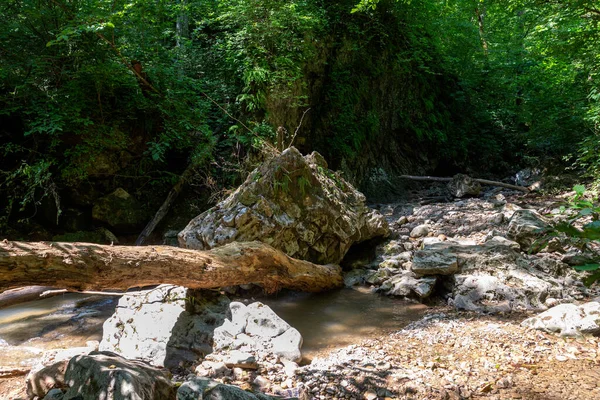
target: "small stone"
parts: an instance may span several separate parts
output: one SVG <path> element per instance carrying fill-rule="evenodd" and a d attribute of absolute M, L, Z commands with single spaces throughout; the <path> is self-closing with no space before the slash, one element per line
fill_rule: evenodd
<path fill-rule="evenodd" d="M 428 235 L 430 231 L 430 227 L 428 225 L 424 224 L 416 227 L 410 232 L 410 237 L 413 238 L 419 238 L 424 237 Z"/>
<path fill-rule="evenodd" d="M 369 390 L 364 393 L 363 398 L 366 400 L 374 400 L 378 397 L 376 392 L 372 390 Z"/>
<path fill-rule="evenodd" d="M 256 359 L 252 354 L 234 350 L 229 355 L 224 361 L 225 365 L 230 368 L 238 367 L 245 369 L 256 369 L 258 366 Z"/>
<path fill-rule="evenodd" d="M 261 375 L 259 375 L 254 379 L 253 384 L 257 387 L 262 391 L 264 392 L 268 390 L 271 385 L 271 383 L 268 379 Z"/>

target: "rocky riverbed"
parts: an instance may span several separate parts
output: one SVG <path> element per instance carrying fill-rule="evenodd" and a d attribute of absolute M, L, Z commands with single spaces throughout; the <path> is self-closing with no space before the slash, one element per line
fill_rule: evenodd
<path fill-rule="evenodd" d="M 558 240 L 543 249 L 535 248 L 539 229 L 550 222 L 561 198 L 535 195 L 524 196 L 510 191 L 489 190 L 483 197 L 422 205 L 424 194 L 402 203 L 377 206 L 391 226 L 392 236 L 373 252 L 358 252 L 346 260 L 346 284 L 359 285 L 372 292 L 429 304 L 426 316 L 395 332 L 385 331 L 340 349 L 317 352 L 309 359 L 284 354 L 252 353 L 254 342 L 268 340 L 253 338 L 246 313 L 244 327 L 238 334 L 233 315 L 224 335 L 237 342 L 235 349 L 219 340 L 220 349 L 197 363 L 190 361 L 172 366 L 172 380 L 180 386 L 180 399 L 200 388 L 217 393 L 241 393 L 219 383 L 272 396 L 313 399 L 591 399 L 600 397 L 600 341 L 595 335 L 600 334 L 600 306 L 592 302 L 599 294 L 596 286 L 588 288 L 581 283 L 582 276 L 568 265 L 580 255 L 565 241 Z M 0 379 L 0 395 L 4 398 L 25 398 L 23 378 Z M 212 312 L 204 315 L 203 324 L 223 323 L 224 317 L 215 317 Z M 269 320 L 283 332 L 293 329 L 269 314 Z M 125 313 L 122 326 L 134 326 L 136 316 Z M 559 304 L 584 304 L 585 308 L 555 309 Z M 550 308 L 554 314 L 523 322 Z M 174 306 L 181 313 L 190 309 L 183 303 Z M 439 187 L 431 187 L 429 195 L 435 198 Z M 148 361 L 161 365 L 153 352 Z M 128 300 L 140 310 L 143 304 Z M 226 308 L 236 304 L 226 302 L 219 307 Z M 298 342 L 295 332 L 290 342 Z M 117 345 L 112 351 L 124 351 Z M 115 366 L 122 361 L 111 359 Z"/>

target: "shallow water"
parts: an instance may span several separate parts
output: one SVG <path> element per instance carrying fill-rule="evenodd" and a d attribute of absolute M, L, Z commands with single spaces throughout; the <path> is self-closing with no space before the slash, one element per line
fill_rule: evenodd
<path fill-rule="evenodd" d="M 302 349 L 303 354 L 306 358 L 310 359 L 327 351 L 345 346 L 401 329 L 408 324 L 421 318 L 428 307 L 396 298 L 380 296 L 371 293 L 367 288 L 357 289 L 345 289 L 319 294 L 297 293 L 290 293 L 274 298 L 260 299 L 260 301 L 268 305 L 281 317 L 302 334 L 304 341 Z"/>
<path fill-rule="evenodd" d="M 426 306 L 392 298 L 372 294 L 367 290 L 343 289 L 319 294 L 287 293 L 274 297 L 257 299 L 269 306 L 292 326 L 298 329 L 304 338 L 303 353 L 306 358 L 310 359 L 327 351 L 400 329 L 409 323 L 422 317 Z M 103 322 L 111 316 L 118 302 L 118 297 L 102 297 L 79 294 L 67 294 L 59 296 L 11 306 L 0 310 L 0 366 L 26 365 L 37 357 L 40 350 L 84 346 L 88 340 L 101 340 Z M 247 304 L 254 299 L 244 299 Z"/>
<path fill-rule="evenodd" d="M 88 340 L 101 340 L 103 322 L 113 314 L 118 299 L 80 294 L 65 294 L 58 296 L 10 306 L 0 310 L 0 366 L 22 366 L 31 364 L 39 354 L 41 350 L 85 346 Z"/>

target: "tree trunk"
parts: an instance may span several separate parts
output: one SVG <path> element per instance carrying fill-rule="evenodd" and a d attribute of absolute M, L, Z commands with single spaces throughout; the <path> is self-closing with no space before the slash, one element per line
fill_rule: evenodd
<path fill-rule="evenodd" d="M 334 265 L 318 265 L 305 261 L 294 259 L 266 244 L 259 242 L 233 243 L 208 251 L 198 251 L 166 246 L 113 246 L 81 243 L 7 242 L 0 242 L 0 290 L 33 285 L 42 285 L 79 290 L 125 289 L 162 284 L 172 284 L 192 288 L 213 288 L 252 283 L 260 285 L 270 293 L 283 288 L 312 292 L 328 290 L 342 285 L 341 268 Z"/>
<path fill-rule="evenodd" d="M 177 198 L 185 184 L 192 174 L 196 166 L 194 163 L 190 163 L 168 195 L 166 199 L 150 222 L 145 227 L 138 237 L 135 243 L 136 246 L 141 246 L 152 233 L 157 226 L 167 214 L 172 204 Z"/>

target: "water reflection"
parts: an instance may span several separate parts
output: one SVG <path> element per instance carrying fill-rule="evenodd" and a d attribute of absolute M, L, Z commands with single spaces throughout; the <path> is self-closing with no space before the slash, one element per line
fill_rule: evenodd
<path fill-rule="evenodd" d="M 277 297 L 260 299 L 260 301 L 268 305 L 280 316 L 292 326 L 298 329 L 304 338 L 303 353 L 306 357 L 311 358 L 325 351 L 346 346 L 353 343 L 358 343 L 363 340 L 401 329 L 409 323 L 419 319 L 423 316 L 426 306 L 398 299 L 371 294 L 367 289 L 344 289 L 321 294 L 289 293 Z"/>
<path fill-rule="evenodd" d="M 117 298 L 111 298 L 78 294 L 66 294 L 58 296 L 10 306 L 0 310 L 0 340 L 11 346 L 25 345 L 43 348 L 54 348 L 85 345 L 86 340 L 100 340 L 102 331 L 102 323 L 113 313 L 116 306 Z"/>

